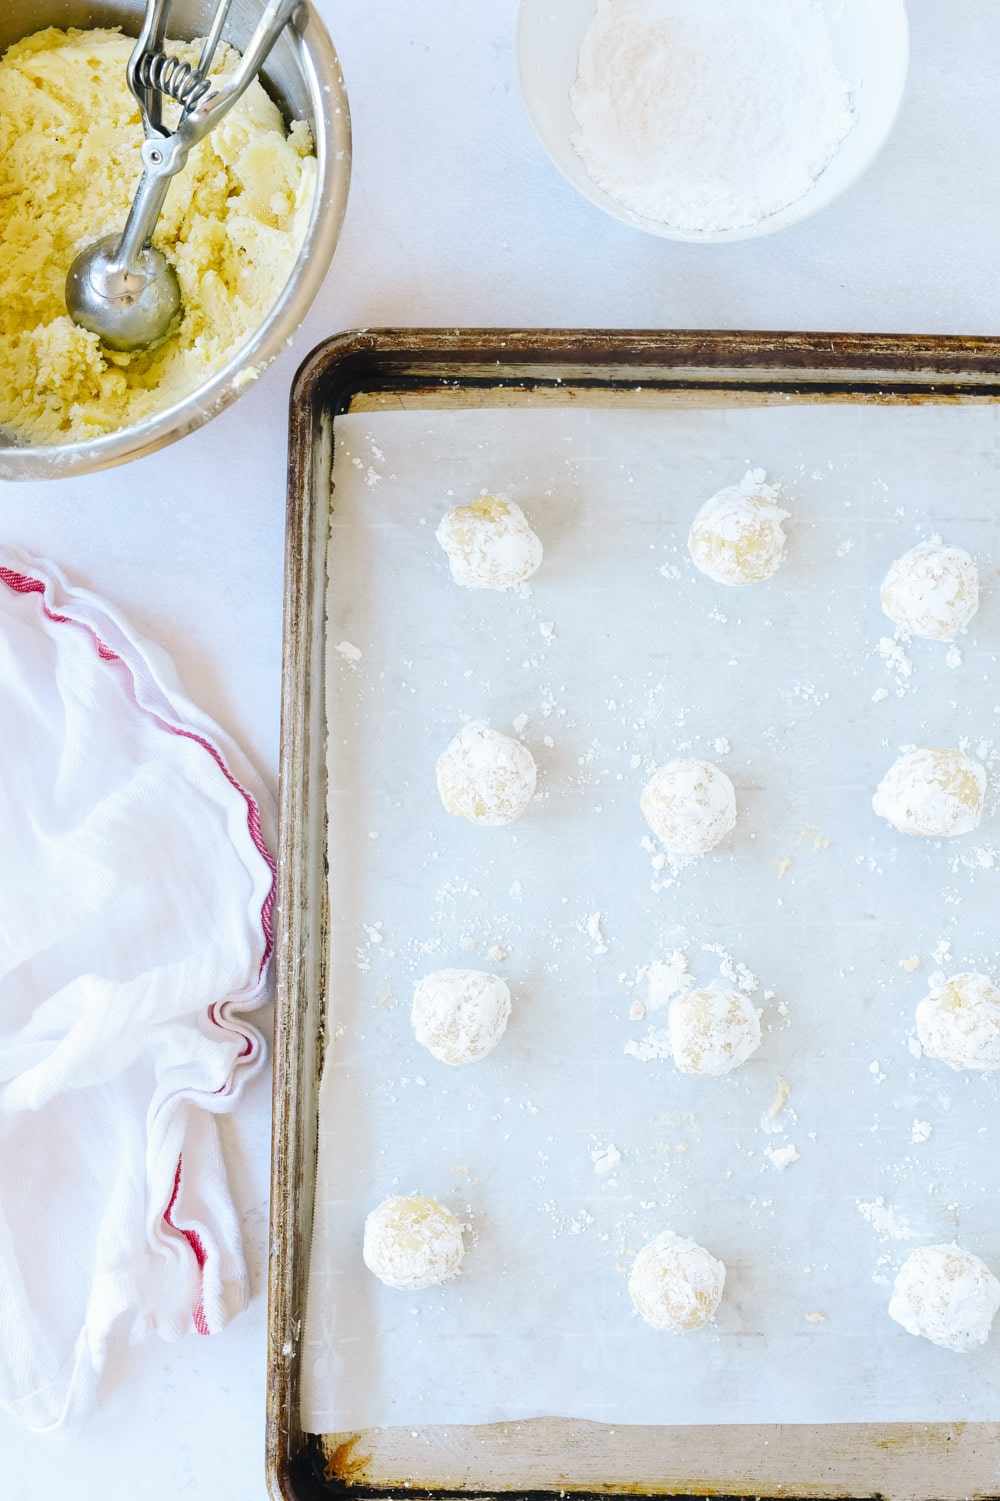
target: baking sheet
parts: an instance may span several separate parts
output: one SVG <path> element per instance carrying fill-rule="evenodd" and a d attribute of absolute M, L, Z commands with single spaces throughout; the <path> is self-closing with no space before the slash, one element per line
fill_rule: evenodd
<path fill-rule="evenodd" d="M 998 422 L 995 407 L 821 406 L 777 410 L 396 412 L 337 417 L 329 638 L 332 961 L 316 1207 L 302 1371 L 302 1421 L 309 1431 L 558 1416 L 641 1423 L 990 1420 L 998 1417 L 999 1342 L 963 1359 L 905 1335 L 885 1314 L 892 1274 L 911 1247 L 954 1237 L 1000 1269 L 995 1173 L 996 1084 L 912 1055 L 912 1011 L 936 970 L 995 967 L 996 797 L 979 834 L 943 844 L 902 839 L 870 814 L 870 790 L 903 744 L 965 742 L 995 769 L 997 488 Z M 702 985 L 741 964 L 758 981 L 766 1041 L 746 1067 L 720 1081 L 683 1078 L 664 1060 L 640 1061 L 624 1049 L 662 1027 L 665 1013 L 628 1019 L 647 991 L 640 971 L 677 949 Z M 768 586 L 731 592 L 698 575 L 685 556 L 686 526 L 703 498 L 756 465 L 785 486 L 794 514 L 786 565 Z M 521 722 L 540 769 L 540 798 L 512 829 L 484 831 L 447 817 L 434 791 L 434 760 L 465 717 L 484 717 L 508 733 Z M 956 653 L 937 643 L 891 644 L 876 589 L 891 558 L 938 530 L 980 559 L 983 607 Z M 733 843 L 674 875 L 646 847 L 637 796 L 653 764 L 680 753 L 708 755 L 733 776 L 742 815 Z M 442 1198 L 471 1226 L 461 1279 L 417 1295 L 381 1288 L 359 1261 L 364 1216 L 385 1194 L 418 1190 Z M 454 963 L 494 969 L 511 983 L 516 1010 L 504 1041 L 487 1062 L 461 1071 L 440 1066 L 413 1042 L 407 1016 L 414 977 Z M 432 535 L 442 510 L 486 487 L 519 500 L 545 542 L 546 561 L 523 595 L 458 590 Z M 728 1265 L 727 1291 L 715 1327 L 681 1339 L 653 1333 L 632 1313 L 625 1280 L 635 1250 L 665 1227 L 697 1237 Z M 780 1076 L 794 1091 L 780 1116 L 767 1116 Z M 781 1171 L 772 1154 L 790 1144 L 800 1155 Z M 599 1173 L 613 1144 L 622 1161 Z"/>

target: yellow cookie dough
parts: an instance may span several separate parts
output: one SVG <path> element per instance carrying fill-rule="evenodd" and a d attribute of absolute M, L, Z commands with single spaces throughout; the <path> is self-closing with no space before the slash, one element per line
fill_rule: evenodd
<path fill-rule="evenodd" d="M 76 326 L 65 311 L 65 278 L 76 253 L 95 238 L 122 229 L 140 173 L 142 131 L 138 107 L 127 87 L 124 70 L 134 42 L 115 30 L 46 29 L 12 46 L 0 61 L 0 429 L 17 440 L 36 444 L 76 442 L 129 426 L 183 399 L 223 364 L 261 323 L 288 281 L 304 234 L 317 179 L 309 126 L 299 121 L 287 132 L 278 108 L 256 81 L 216 129 L 192 151 L 186 169 L 172 182 L 154 240 L 176 267 L 184 302 L 180 328 L 154 350 L 128 356 L 105 351 L 96 336 Z M 229 73 L 238 61 L 234 50 L 222 47 L 213 72 Z M 198 42 L 173 48 L 186 61 L 197 62 Z"/>

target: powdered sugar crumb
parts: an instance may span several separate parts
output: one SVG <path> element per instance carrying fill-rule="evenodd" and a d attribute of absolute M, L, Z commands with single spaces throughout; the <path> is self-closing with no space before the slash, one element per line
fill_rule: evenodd
<path fill-rule="evenodd" d="M 890 1240 L 903 1241 L 917 1239 L 917 1234 L 903 1217 L 879 1195 L 873 1201 L 867 1202 L 856 1200 L 856 1207 L 861 1215 L 870 1225 L 882 1242 Z"/>

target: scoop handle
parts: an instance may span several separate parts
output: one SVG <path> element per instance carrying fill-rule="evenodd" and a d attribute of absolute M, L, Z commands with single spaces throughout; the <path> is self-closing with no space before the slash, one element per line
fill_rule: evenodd
<path fill-rule="evenodd" d="M 187 149 L 209 132 L 234 105 L 257 75 L 284 28 L 303 5 L 303 0 L 269 0 L 261 19 L 234 72 L 216 93 L 208 95 L 206 99 L 182 118 L 175 137 L 190 137 Z"/>
<path fill-rule="evenodd" d="M 118 247 L 113 259 L 122 270 L 131 274 L 137 274 L 144 249 L 150 241 L 161 213 L 171 179 L 182 167 L 187 154 L 174 166 L 167 166 L 163 149 L 165 143 L 152 136 L 145 141 L 141 151 L 144 168 Z"/>
<path fill-rule="evenodd" d="M 162 133 L 161 114 L 162 97 L 157 89 L 147 89 L 139 81 L 139 61 L 147 47 L 161 47 L 170 0 L 148 0 L 145 25 L 128 64 L 129 85 L 141 102 L 153 133 L 148 134 L 141 151 L 144 169 L 114 260 L 126 271 L 135 272 L 143 252 L 152 235 L 161 212 L 171 178 L 184 168 L 190 150 L 214 128 L 253 82 L 288 22 L 302 4 L 302 0 L 270 0 L 236 70 L 222 87 L 189 112 L 184 113 L 174 133 Z M 209 66 L 222 30 L 217 15 L 202 55 L 201 68 Z M 224 18 L 230 5 L 224 0 L 218 13 Z M 155 109 L 150 106 L 150 99 L 155 99 Z"/>
<path fill-rule="evenodd" d="M 162 132 L 162 96 L 158 90 L 141 81 L 139 71 L 141 60 L 146 55 L 160 53 L 165 41 L 167 20 L 172 0 L 147 0 L 144 21 L 126 68 L 126 77 L 130 89 L 142 108 L 144 129 L 147 135 Z"/>

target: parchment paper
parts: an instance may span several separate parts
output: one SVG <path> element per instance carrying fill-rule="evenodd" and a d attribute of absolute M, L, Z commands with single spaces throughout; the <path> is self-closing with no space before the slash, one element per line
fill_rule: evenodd
<path fill-rule="evenodd" d="M 330 859 L 334 932 L 316 1209 L 303 1368 L 303 1424 L 310 1430 L 567 1416 L 621 1423 L 992 1420 L 1000 1417 L 1000 1337 L 964 1358 L 907 1335 L 886 1314 L 892 1276 L 913 1246 L 956 1238 L 1000 1271 L 996 1081 L 914 1056 L 913 1010 L 935 972 L 996 971 L 997 797 L 979 833 L 946 843 L 903 838 L 873 816 L 870 792 L 902 746 L 968 744 L 995 770 L 999 417 L 995 408 L 841 406 L 753 410 L 404 412 L 337 418 L 329 626 Z M 647 998 L 642 968 L 680 949 L 701 985 L 742 963 L 757 979 L 766 1040 L 747 1065 L 722 1080 L 682 1077 L 668 1060 L 640 1061 L 624 1049 L 665 1024 L 665 1011 L 630 1021 L 630 1006 Z M 788 561 L 768 585 L 731 591 L 697 574 L 686 555 L 687 525 L 703 499 L 757 465 L 787 488 Z M 652 767 L 677 754 L 707 755 L 734 778 L 741 817 L 732 842 L 673 877 L 645 845 L 638 795 Z M 959 646 L 892 642 L 877 590 L 890 561 L 935 532 L 976 554 L 984 582 L 982 609 Z M 448 817 L 436 797 L 434 760 L 466 717 L 521 733 L 538 761 L 540 797 L 511 829 L 481 829 Z M 382 1288 L 360 1261 L 364 1217 L 385 1195 L 417 1191 L 441 1198 L 470 1228 L 461 1278 L 417 1295 Z M 449 1070 L 415 1044 L 407 1017 L 414 978 L 452 964 L 492 969 L 510 981 L 515 1011 L 503 1042 L 483 1064 Z M 524 593 L 469 592 L 453 584 L 433 531 L 444 509 L 487 488 L 518 499 L 545 543 L 545 562 Z M 633 1313 L 625 1282 L 635 1251 L 666 1227 L 696 1238 L 727 1264 L 727 1289 L 715 1325 L 683 1338 L 653 1332 Z M 780 1115 L 768 1116 L 780 1076 L 793 1090 Z M 791 1144 L 800 1155 L 782 1170 L 767 1153 Z"/>

